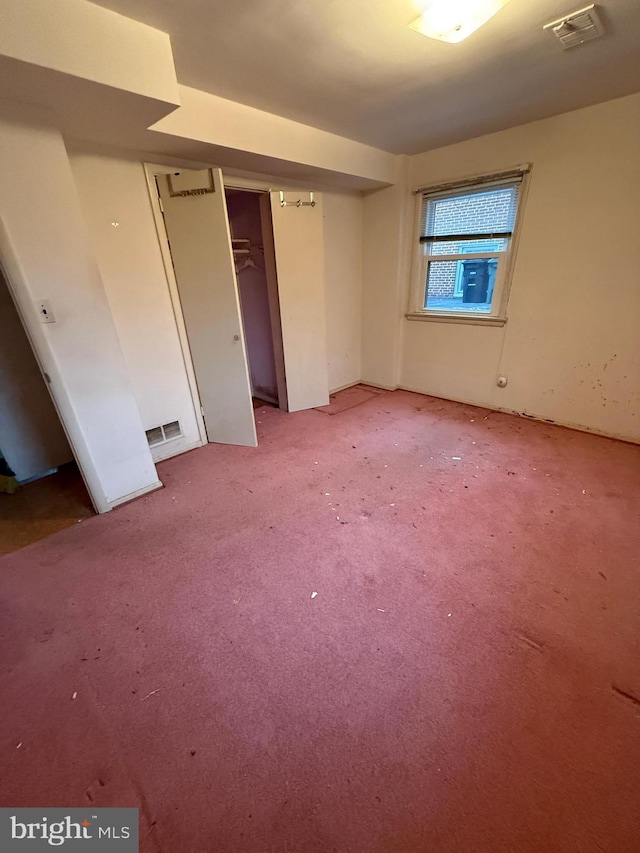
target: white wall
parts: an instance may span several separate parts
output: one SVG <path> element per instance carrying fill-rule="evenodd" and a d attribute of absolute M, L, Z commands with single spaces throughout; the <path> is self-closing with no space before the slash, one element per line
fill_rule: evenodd
<path fill-rule="evenodd" d="M 186 145 L 190 150 L 192 159 L 211 159 L 219 165 L 279 174 L 293 178 L 313 174 L 315 180 L 324 177 L 326 183 L 341 179 L 341 185 L 361 187 L 385 184 L 394 180 L 395 155 L 337 135 L 195 89 L 179 85 L 180 107 L 153 125 L 147 135 L 149 146 L 163 145 L 161 137 L 173 146 L 175 152 L 184 153 Z M 208 156 L 201 157 L 195 142 L 211 147 Z"/>
<path fill-rule="evenodd" d="M 387 184 L 393 179 L 394 155 L 347 138 L 177 83 L 169 34 L 85 0 L 0 0 L 0 97 L 51 107 L 66 135 L 139 151 L 178 156 L 228 167 L 303 179 L 357 189 Z"/>
<path fill-rule="evenodd" d="M 362 248 L 363 226 L 363 200 L 359 195 L 324 192 L 325 292 L 329 386 L 330 391 L 359 381 L 362 377 L 361 354 Z"/>
<path fill-rule="evenodd" d="M 126 157 L 74 144 L 70 150 L 71 165 L 89 227 L 106 292 L 145 429 L 179 418 L 183 424 L 185 439 L 173 445 L 172 452 L 182 452 L 187 444 L 198 440 L 198 433 L 176 327 L 151 212 L 142 164 Z M 332 390 L 361 380 L 361 331 L 363 200 L 357 193 L 324 192 L 324 248 L 329 386 Z"/>
<path fill-rule="evenodd" d="M 73 148 L 70 154 L 70 161 L 129 376 L 145 430 L 177 420 L 182 424 L 183 437 L 153 449 L 154 458 L 158 459 L 179 453 L 199 443 L 199 433 L 182 352 L 151 208 L 143 164 L 137 161 Z"/>
<path fill-rule="evenodd" d="M 0 0 L 0 98 L 48 108 L 55 117 L 58 128 L 77 137 L 122 145 L 124 139 L 140 134 L 179 104 L 179 93 L 169 35 L 158 30 L 84 0 Z"/>
<path fill-rule="evenodd" d="M 0 103 L 0 254 L 44 371 L 50 375 L 52 391 L 61 410 L 77 458 L 98 508 L 104 511 L 123 498 L 159 486 L 97 266 L 90 245 L 65 146 L 59 132 L 40 115 L 15 114 L 13 105 Z M 35 306 L 39 299 L 50 299 L 57 323 L 41 325 Z"/>
<path fill-rule="evenodd" d="M 411 157 L 406 200 L 410 211 L 409 190 L 418 186 L 503 169 L 525 162 L 534 163 L 514 273 L 506 327 L 496 328 L 406 320 L 376 316 L 382 334 L 403 341 L 399 385 L 421 392 L 519 412 L 623 438 L 640 439 L 640 241 L 638 235 L 640 208 L 640 95 L 634 95 Z M 369 353 L 365 377 L 371 381 L 387 379 L 389 372 Z M 390 231 L 391 250 L 385 255 L 388 294 L 394 291 L 393 265 L 397 260 Z M 384 207 L 374 212 L 371 235 L 387 213 Z M 365 314 L 366 335 L 373 346 L 373 319 Z M 498 372 L 508 375 L 508 387 L 499 390 L 495 383 Z M 407 275 L 399 311 L 407 310 Z M 413 235 L 406 242 L 405 258 L 413 251 Z"/>
<path fill-rule="evenodd" d="M 30 0 L 18 4 L 11 0 L 0 0 L 2 23 L 0 30 L 0 54 L 43 67 L 157 98 L 173 98 L 177 104 L 178 92 L 169 35 L 158 30 L 84 0 Z"/>
<path fill-rule="evenodd" d="M 159 450 L 158 456 L 182 452 L 186 447 L 198 442 L 198 432 L 179 340 L 151 211 L 142 164 L 127 157 L 74 143 L 70 149 L 70 161 L 130 378 L 145 429 L 177 419 L 182 422 L 185 437 Z M 335 389 L 361 380 L 362 199 L 357 193 L 323 192 L 325 287 L 329 388 Z M 304 268 L 305 247 L 299 248 Z"/>
<path fill-rule="evenodd" d="M 405 245 L 407 198 L 406 183 L 406 158 L 399 158 L 394 186 L 366 195 L 364 201 L 362 315 L 362 381 L 392 389 L 396 388 L 400 380 L 400 368 L 402 321 L 405 311 L 403 295 L 405 288 Z"/>
<path fill-rule="evenodd" d="M 72 460 L 73 456 L 13 301 L 0 269 L 0 451 L 11 467 L 19 481 L 33 478 Z"/>

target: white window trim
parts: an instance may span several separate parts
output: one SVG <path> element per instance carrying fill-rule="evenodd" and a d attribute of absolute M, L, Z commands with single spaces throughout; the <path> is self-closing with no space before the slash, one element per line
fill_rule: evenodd
<path fill-rule="evenodd" d="M 415 196 L 414 221 L 412 248 L 410 299 L 406 319 L 413 320 L 491 326 L 504 326 L 507 321 L 507 309 L 527 196 L 531 169 L 531 164 L 526 164 L 502 173 L 466 178 L 433 187 L 433 193 L 437 194 L 440 190 L 448 196 L 458 189 L 462 192 L 466 189 L 483 183 L 487 185 L 513 180 L 517 173 L 521 174 L 521 182 L 518 206 L 513 233 L 506 252 L 476 253 L 442 256 L 442 260 L 458 261 L 503 256 L 498 262 L 491 311 L 486 313 L 457 311 L 447 312 L 442 310 L 425 308 L 427 266 L 430 258 L 420 242 L 423 201 L 424 194 L 432 192 L 429 187 L 416 188 L 413 192 Z"/>

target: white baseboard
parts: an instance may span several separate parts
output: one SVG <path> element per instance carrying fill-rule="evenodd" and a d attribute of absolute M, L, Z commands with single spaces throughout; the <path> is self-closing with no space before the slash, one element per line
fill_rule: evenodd
<path fill-rule="evenodd" d="M 109 511 L 121 505 L 158 489 L 163 488 L 163 484 L 159 479 L 157 481 L 149 485 L 112 501 L 107 502 L 108 509 L 104 511 Z"/>
<path fill-rule="evenodd" d="M 381 390 L 390 391 L 398 390 L 398 386 L 385 386 L 375 382 L 370 382 L 366 380 L 357 380 L 330 390 L 330 394 L 334 394 L 346 389 L 360 385 L 365 385 L 373 388 L 377 388 Z"/>
<path fill-rule="evenodd" d="M 205 445 L 206 443 L 199 439 L 188 443 L 181 443 L 179 439 L 159 445 L 155 448 L 151 448 L 152 456 L 154 463 L 158 463 L 175 456 L 180 455 L 189 451 Z"/>
<path fill-rule="evenodd" d="M 357 384 L 360 384 L 386 391 L 391 391 L 400 390 L 400 386 L 396 385 L 391 386 L 382 384 L 378 382 L 371 382 L 363 379 Z"/>
<path fill-rule="evenodd" d="M 331 395 L 355 386 L 361 384 L 360 381 L 354 381 L 337 387 L 330 390 L 329 393 Z"/>

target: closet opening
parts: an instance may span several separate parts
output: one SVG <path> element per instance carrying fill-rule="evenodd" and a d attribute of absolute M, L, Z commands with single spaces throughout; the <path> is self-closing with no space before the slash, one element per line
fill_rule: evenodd
<path fill-rule="evenodd" d="M 196 170 L 146 164 L 145 168 L 159 243 L 197 416 L 201 418 L 202 442 L 257 447 L 255 404 L 275 405 L 289 413 L 329 404 L 324 291 L 324 247 L 322 195 L 225 184 L 221 169 L 214 167 Z"/>
<path fill-rule="evenodd" d="M 227 187 L 225 195 L 248 363 L 252 397 L 254 408 L 267 404 L 287 409 L 280 314 L 271 217 L 268 193 Z"/>
<path fill-rule="evenodd" d="M 0 263 L 0 555 L 14 551 L 94 515 L 93 505 L 16 306 Z"/>

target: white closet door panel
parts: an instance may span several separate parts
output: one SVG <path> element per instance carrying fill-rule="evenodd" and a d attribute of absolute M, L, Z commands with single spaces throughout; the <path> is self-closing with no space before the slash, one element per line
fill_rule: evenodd
<path fill-rule="evenodd" d="M 178 170 L 158 179 L 170 247 L 208 438 L 212 442 L 252 446 L 257 445 L 248 366 L 221 170 L 213 169 L 200 171 Z M 197 193 L 192 195 L 178 195 L 188 191 Z"/>
<path fill-rule="evenodd" d="M 281 206 L 280 193 L 270 193 L 274 237 L 287 394 L 289 412 L 325 405 L 329 402 L 327 356 L 324 272 L 324 245 L 322 199 L 320 195 L 315 195 L 316 206 Z M 305 200 L 309 198 L 308 193 L 285 193 L 285 200 L 291 201 L 301 197 Z"/>

